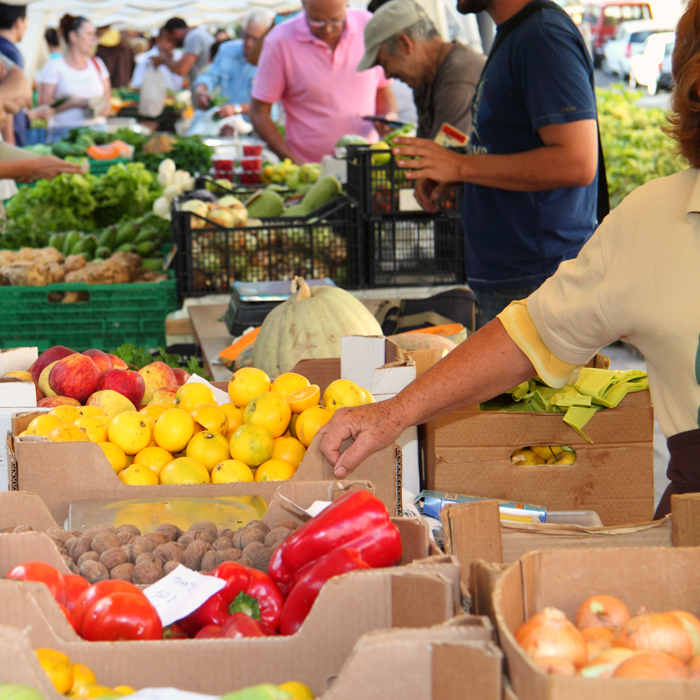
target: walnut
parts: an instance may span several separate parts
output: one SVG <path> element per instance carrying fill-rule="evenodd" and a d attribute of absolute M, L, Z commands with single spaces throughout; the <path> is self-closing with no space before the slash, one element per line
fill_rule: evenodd
<path fill-rule="evenodd" d="M 73 559 L 77 562 L 81 555 L 91 550 L 92 536 L 88 535 L 82 535 L 77 541 L 75 545 L 72 550 L 72 552 L 70 548 L 66 547 Z"/>
<path fill-rule="evenodd" d="M 187 546 L 188 545 L 182 542 L 178 541 L 172 543 L 184 552 L 186 550 Z"/>
<path fill-rule="evenodd" d="M 182 530 L 177 526 L 173 524 L 166 523 L 166 524 L 161 525 L 154 531 L 164 536 L 168 541 L 177 541 L 182 534 Z"/>
<path fill-rule="evenodd" d="M 281 521 L 277 523 L 275 527 L 285 527 L 289 529 L 290 530 L 294 530 L 298 528 L 299 527 L 299 523 L 289 520 L 284 520 L 286 521 Z"/>
<path fill-rule="evenodd" d="M 174 560 L 172 560 L 165 563 L 163 567 L 163 571 L 164 575 L 167 575 L 173 571 L 182 563 Z"/>
<path fill-rule="evenodd" d="M 60 540 L 56 538 L 51 538 L 52 541 L 55 545 L 59 551 L 59 552 L 63 554 L 64 553 L 68 554 L 68 551 Z"/>
<path fill-rule="evenodd" d="M 239 529 L 234 532 L 234 534 L 232 539 L 232 543 L 235 548 L 242 548 L 241 540 L 244 530 L 245 529 Z"/>
<path fill-rule="evenodd" d="M 92 584 L 109 578 L 109 573 L 106 567 L 98 561 L 90 560 L 86 560 L 79 568 L 80 575 L 87 579 Z"/>
<path fill-rule="evenodd" d="M 73 551 L 77 543 L 79 538 L 72 536 L 64 543 L 64 546 L 68 552 L 68 553 L 72 558 Z"/>
<path fill-rule="evenodd" d="M 170 561 L 176 561 L 180 563 L 184 561 L 184 552 L 181 548 L 177 547 L 175 543 L 170 542 L 159 546 L 154 550 L 154 554 L 158 557 L 163 564 Z"/>
<path fill-rule="evenodd" d="M 116 579 L 123 580 L 131 582 L 133 577 L 134 564 L 130 563 L 123 563 L 111 569 L 109 574 L 111 579 Z"/>
<path fill-rule="evenodd" d="M 253 561 L 257 553 L 266 548 L 262 542 L 254 541 L 250 543 L 243 549 L 242 556 L 247 558 Z"/>
<path fill-rule="evenodd" d="M 83 534 L 93 537 L 102 532 L 106 531 L 113 532 L 114 528 L 111 524 L 107 523 L 101 523 L 94 526 L 85 531 Z"/>
<path fill-rule="evenodd" d="M 77 563 L 78 567 L 81 567 L 84 562 L 89 561 L 99 561 L 100 555 L 95 552 L 89 551 L 84 553 L 78 558 Z"/>
<path fill-rule="evenodd" d="M 266 535 L 270 529 L 265 523 L 260 520 L 253 520 L 248 523 L 244 529 L 257 529 L 262 530 Z"/>
<path fill-rule="evenodd" d="M 96 552 L 100 555 L 105 552 L 111 549 L 120 547 L 122 543 L 116 535 L 111 532 L 103 531 L 94 536 L 92 540 L 91 547 L 92 551 Z"/>
<path fill-rule="evenodd" d="M 245 550 L 246 546 L 252 542 L 256 542 L 263 543 L 267 534 L 260 529 L 256 528 L 250 529 L 244 529 L 240 539 L 240 545 L 241 549 Z"/>
<path fill-rule="evenodd" d="M 115 547 L 104 552 L 100 555 L 99 560 L 110 572 L 116 567 L 128 562 L 128 555 L 119 547 Z"/>
<path fill-rule="evenodd" d="M 214 523 L 210 521 L 200 521 L 195 523 L 190 527 L 190 531 L 204 531 L 209 533 L 212 538 L 212 541 L 217 538 L 218 534 L 218 529 Z"/>
<path fill-rule="evenodd" d="M 253 567 L 253 563 L 252 560 L 247 557 L 242 557 L 237 563 L 244 566 L 251 568 Z"/>
<path fill-rule="evenodd" d="M 122 544 L 131 544 L 136 538 L 141 536 L 141 532 L 137 526 L 126 524 L 128 525 L 123 525 L 116 529 L 114 534 L 117 536 Z"/>
<path fill-rule="evenodd" d="M 179 540 L 187 545 L 196 540 L 202 540 L 211 545 L 216 538 L 216 536 L 212 536 L 211 532 L 204 530 L 193 530 L 191 529 L 181 536 Z"/>
<path fill-rule="evenodd" d="M 213 550 L 223 550 L 232 548 L 232 538 L 220 536 L 212 543 Z"/>
<path fill-rule="evenodd" d="M 204 573 L 211 571 L 224 562 L 233 561 L 238 561 L 241 556 L 241 550 L 232 548 L 225 550 L 215 550 L 208 552 L 202 557 L 201 570 Z"/>
<path fill-rule="evenodd" d="M 19 526 L 15 527 L 12 531 L 13 534 L 21 534 L 27 532 L 32 532 L 34 531 L 32 527 L 31 526 L 23 525 L 24 526 Z"/>
<path fill-rule="evenodd" d="M 218 532 L 218 536 L 219 538 L 224 537 L 228 537 L 226 538 L 232 539 L 235 533 L 233 532 L 235 531 L 230 528 L 219 528 Z"/>
<path fill-rule="evenodd" d="M 121 545 L 120 549 L 125 553 L 127 558 L 125 562 L 131 563 L 135 563 L 135 556 L 133 553 L 133 547 L 131 544 Z"/>
<path fill-rule="evenodd" d="M 274 547 L 288 537 L 291 531 L 285 527 L 277 526 L 268 533 L 264 540 L 265 547 Z"/>
<path fill-rule="evenodd" d="M 77 537 L 77 538 L 81 537 L 83 533 L 82 532 L 77 530 L 72 530 L 74 531 L 70 531 L 70 533 L 73 537 Z"/>
<path fill-rule="evenodd" d="M 163 577 L 163 568 L 160 562 L 144 561 L 135 563 L 132 580 L 134 584 L 151 584 Z"/>
<path fill-rule="evenodd" d="M 183 564 L 194 571 L 200 570 L 202 556 L 213 548 L 203 540 L 195 540 L 188 545 L 184 552 L 183 560 Z"/>
<path fill-rule="evenodd" d="M 146 553 L 142 553 L 137 555 L 135 561 L 135 565 L 146 563 L 160 563 L 160 559 L 156 557 L 155 553 L 150 552 Z"/>
<path fill-rule="evenodd" d="M 151 552 L 158 546 L 166 543 L 165 537 L 156 533 L 152 533 L 137 538 L 130 544 L 132 544 L 135 555 L 145 552 Z"/>
<path fill-rule="evenodd" d="M 269 563 L 274 551 L 274 547 L 265 547 L 259 550 L 251 557 L 252 567 L 264 572 L 267 572 Z"/>
<path fill-rule="evenodd" d="M 68 556 L 63 556 L 62 558 L 68 567 L 71 573 L 78 574 L 79 572 L 79 568 L 73 560 Z"/>

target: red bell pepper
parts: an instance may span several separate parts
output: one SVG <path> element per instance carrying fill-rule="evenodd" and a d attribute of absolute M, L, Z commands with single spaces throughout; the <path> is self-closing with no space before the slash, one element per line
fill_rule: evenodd
<path fill-rule="evenodd" d="M 274 634 L 266 624 L 247 615 L 239 612 L 232 615 L 226 620 L 222 626 L 216 625 L 208 625 L 200 629 L 195 636 L 196 639 L 221 638 L 241 638 L 271 636 Z"/>
<path fill-rule="evenodd" d="M 275 581 L 290 586 L 293 582 L 296 572 L 327 554 L 341 547 L 349 547 L 355 549 L 366 563 L 375 568 L 391 566 L 400 562 L 402 552 L 400 535 L 382 502 L 367 491 L 352 491 L 341 497 L 330 506 L 289 535 L 275 551 L 270 561 L 268 572 Z"/>
<path fill-rule="evenodd" d="M 281 619 L 280 630 L 281 635 L 290 635 L 297 632 L 306 618 L 323 585 L 331 578 L 359 569 L 371 569 L 370 565 L 363 561 L 358 552 L 351 548 L 340 548 L 322 557 L 305 569 L 306 573 L 297 583 L 291 591 L 285 603 Z"/>
<path fill-rule="evenodd" d="M 265 573 L 234 562 L 225 562 L 208 574 L 226 581 L 226 586 L 191 614 L 178 622 L 179 626 L 190 636 L 194 636 L 204 627 L 211 625 L 223 626 L 227 619 L 236 613 L 244 613 L 252 618 L 263 621 L 272 632 L 278 630 L 283 603 L 283 597 L 275 582 Z"/>
<path fill-rule="evenodd" d="M 189 635 L 186 634 L 185 631 L 176 624 L 171 624 L 163 629 L 162 638 L 175 640 L 180 639 L 189 639 Z"/>

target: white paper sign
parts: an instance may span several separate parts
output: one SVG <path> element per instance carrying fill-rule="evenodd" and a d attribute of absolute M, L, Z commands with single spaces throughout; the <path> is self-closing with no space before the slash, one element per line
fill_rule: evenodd
<path fill-rule="evenodd" d="M 308 509 L 306 509 L 306 512 L 313 517 L 314 517 L 320 513 L 328 507 L 332 505 L 332 502 L 324 501 L 314 501 Z"/>
<path fill-rule="evenodd" d="M 192 613 L 211 597 L 224 588 L 226 584 L 224 580 L 211 576 L 206 576 L 192 570 L 180 564 L 175 570 L 144 590 L 146 596 L 156 609 L 164 627 L 168 626 Z"/>
<path fill-rule="evenodd" d="M 132 693 L 134 700 L 212 700 L 220 696 L 208 695 L 181 690 L 174 688 L 145 688 Z"/>

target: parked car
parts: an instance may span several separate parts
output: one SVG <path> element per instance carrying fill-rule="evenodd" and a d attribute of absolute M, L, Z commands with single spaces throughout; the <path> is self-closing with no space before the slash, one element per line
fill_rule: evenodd
<path fill-rule="evenodd" d="M 632 88 L 638 85 L 646 86 L 649 94 L 655 95 L 659 87 L 670 87 L 670 69 L 667 76 L 662 77 L 663 63 L 664 57 L 671 57 L 675 43 L 675 34 L 671 32 L 662 32 L 648 37 L 644 44 L 643 52 L 632 57 L 630 63 L 629 83 Z"/>
<path fill-rule="evenodd" d="M 603 69 L 625 79 L 629 78 L 630 72 L 631 58 L 643 52 L 646 41 L 651 35 L 669 31 L 669 27 L 660 25 L 652 20 L 638 20 L 620 23 L 617 28 L 612 38 L 605 43 Z"/>
<path fill-rule="evenodd" d="M 673 86 L 672 65 L 672 59 L 673 49 L 675 46 L 675 42 L 673 47 L 667 47 L 660 65 L 660 73 L 657 86 L 669 89 Z"/>
<path fill-rule="evenodd" d="M 625 21 L 642 20 L 649 20 L 653 18 L 651 7 L 648 2 L 636 2 L 632 0 L 589 0 L 585 4 L 585 10 L 580 29 L 582 34 L 587 41 L 593 58 L 595 67 L 601 67 L 604 56 L 603 48 L 606 41 L 611 38 L 617 26 Z"/>

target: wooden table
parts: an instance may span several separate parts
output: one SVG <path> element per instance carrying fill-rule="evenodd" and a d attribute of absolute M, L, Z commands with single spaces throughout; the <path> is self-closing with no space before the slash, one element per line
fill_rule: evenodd
<path fill-rule="evenodd" d="M 204 368 L 215 381 L 228 381 L 232 375 L 232 371 L 224 366 L 219 359 L 219 353 L 234 341 L 222 319 L 227 309 L 226 304 L 216 305 L 197 305 L 188 307 L 195 337 L 201 349 Z"/>

